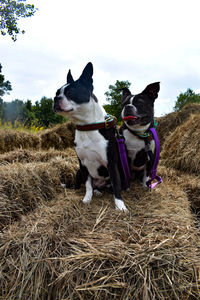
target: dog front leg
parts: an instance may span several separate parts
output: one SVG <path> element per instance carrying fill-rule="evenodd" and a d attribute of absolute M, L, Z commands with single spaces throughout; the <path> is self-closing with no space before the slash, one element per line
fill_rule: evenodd
<path fill-rule="evenodd" d="M 91 199 L 92 199 L 93 191 L 92 183 L 92 179 L 90 175 L 88 175 L 85 186 L 86 186 L 86 193 L 83 200 L 83 203 L 90 203 Z"/>
<path fill-rule="evenodd" d="M 119 172 L 117 167 L 115 164 L 114 168 L 109 168 L 109 171 L 111 182 L 113 189 L 114 194 L 114 198 L 116 209 L 123 211 L 127 211 L 127 209 L 125 205 L 123 199 L 122 201 L 121 190 L 121 180 Z"/>
<path fill-rule="evenodd" d="M 145 166 L 144 170 L 142 182 L 142 186 L 145 188 L 147 188 L 147 184 L 145 183 L 149 180 L 149 176 L 147 176 L 147 171 Z"/>

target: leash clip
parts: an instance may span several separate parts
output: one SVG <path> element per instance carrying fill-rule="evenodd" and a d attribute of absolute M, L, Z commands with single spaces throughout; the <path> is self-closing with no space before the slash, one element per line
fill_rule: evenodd
<path fill-rule="evenodd" d="M 116 119 L 117 120 L 115 116 L 109 115 L 108 116 L 105 120 L 105 128 L 108 129 L 114 124 L 112 122 L 116 123 Z"/>
<path fill-rule="evenodd" d="M 155 178 L 153 178 L 147 181 L 146 183 L 147 187 L 152 189 L 158 184 L 162 183 L 162 178 L 160 176 L 156 175 Z M 152 183 L 152 181 L 153 181 L 155 180 L 157 181 Z"/>

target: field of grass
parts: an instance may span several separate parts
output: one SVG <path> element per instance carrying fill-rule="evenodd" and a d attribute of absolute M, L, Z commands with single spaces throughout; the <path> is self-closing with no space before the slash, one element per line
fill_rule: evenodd
<path fill-rule="evenodd" d="M 2 124 L 1 120 L 0 123 L 0 129 L 3 130 L 8 130 L 23 131 L 31 133 L 37 133 L 45 129 L 43 128 L 45 127 L 40 127 L 32 125 L 32 126 L 28 128 L 29 127 L 27 127 L 23 124 L 19 122 L 15 121 L 13 125 L 11 124 L 13 123 L 9 122 Z"/>
<path fill-rule="evenodd" d="M 74 191 L 75 175 L 79 165 L 73 146 L 75 128 L 73 123 L 68 123 L 34 133 L 0 128 L 0 293 L 0 299 L 40 300 L 93 299 L 149 300 L 166 299 L 173 300 L 200 299 L 200 291 L 200 183 L 200 104 L 185 107 L 182 111 L 159 118 L 158 133 L 160 138 L 162 151 L 158 173 L 163 177 L 163 183 L 151 191 L 145 190 L 136 182 L 132 182 L 130 190 L 123 193 L 123 198 L 130 212 L 126 213 L 115 211 L 113 196 L 105 192 L 101 198 L 94 196 L 90 205 L 84 205 L 81 201 L 84 195 L 85 187 Z M 61 188 L 61 183 L 66 186 Z"/>

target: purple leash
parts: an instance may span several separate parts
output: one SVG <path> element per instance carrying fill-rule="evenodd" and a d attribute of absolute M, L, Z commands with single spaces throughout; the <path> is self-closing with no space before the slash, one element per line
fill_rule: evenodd
<path fill-rule="evenodd" d="M 159 162 L 160 152 L 160 148 L 159 139 L 156 130 L 153 128 L 148 129 L 150 130 L 153 136 L 153 138 L 155 142 L 155 158 L 153 166 L 151 171 L 150 178 L 146 183 L 148 187 L 152 189 L 158 184 L 162 183 L 162 178 L 156 174 L 157 172 L 157 167 Z M 125 188 L 126 190 L 129 186 L 129 183 L 131 176 L 129 167 L 127 157 L 124 140 L 123 138 L 119 138 L 121 139 L 117 139 L 118 146 L 120 158 L 124 174 L 125 178 Z M 153 180 L 156 180 L 156 182 L 152 183 Z"/>
<path fill-rule="evenodd" d="M 146 183 L 148 187 L 152 189 L 158 184 L 162 183 L 162 178 L 156 174 L 157 172 L 157 168 L 159 160 L 160 154 L 160 148 L 159 139 L 156 130 L 153 128 L 148 129 L 150 130 L 153 136 L 155 143 L 155 158 L 151 173 L 150 177 L 152 177 Z M 156 180 L 156 182 L 152 183 L 153 180 Z"/>
<path fill-rule="evenodd" d="M 124 139 L 122 138 L 118 139 L 117 140 L 119 152 L 121 163 L 123 170 L 125 178 L 125 182 L 124 187 L 126 190 L 129 186 L 129 181 L 131 177 L 130 171 L 127 158 L 125 146 Z"/>

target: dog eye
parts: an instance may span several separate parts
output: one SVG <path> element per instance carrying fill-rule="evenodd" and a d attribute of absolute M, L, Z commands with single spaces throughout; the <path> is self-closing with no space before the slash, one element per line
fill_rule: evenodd
<path fill-rule="evenodd" d="M 145 108 L 146 104 L 142 101 L 140 101 L 139 104 L 140 107 Z"/>
<path fill-rule="evenodd" d="M 70 98 L 74 97 L 73 96 L 73 93 L 72 92 L 68 92 L 66 96 Z"/>

